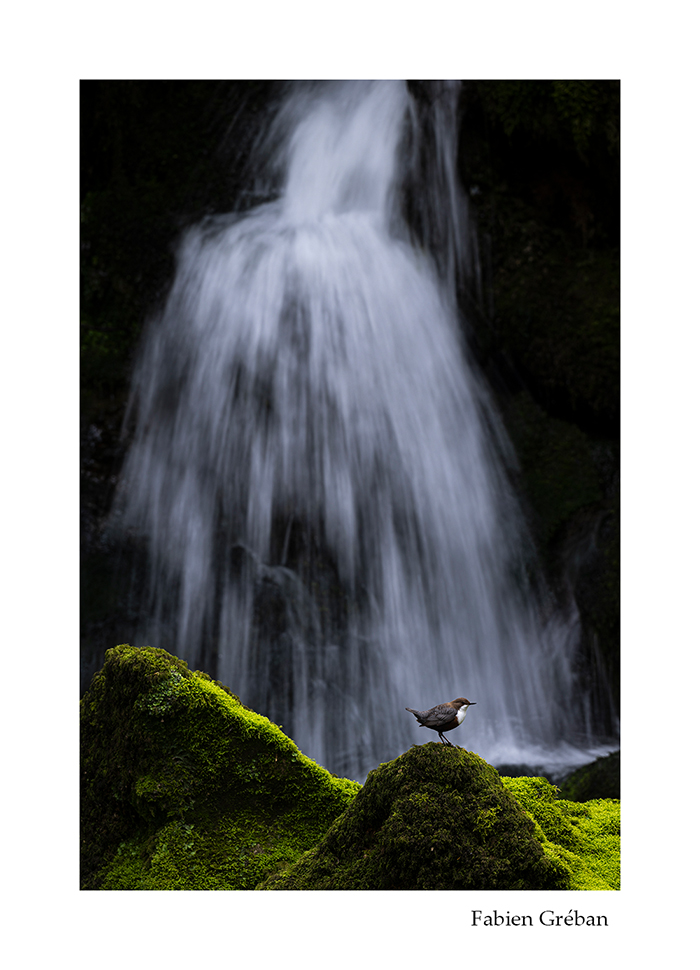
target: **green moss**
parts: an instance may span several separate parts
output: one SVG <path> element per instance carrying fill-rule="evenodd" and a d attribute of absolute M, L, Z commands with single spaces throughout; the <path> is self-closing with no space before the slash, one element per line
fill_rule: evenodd
<path fill-rule="evenodd" d="M 504 785 L 536 823 L 543 847 L 548 857 L 559 861 L 570 872 L 570 889 L 575 890 L 616 890 L 620 888 L 620 801 L 612 799 L 598 799 L 581 803 L 557 799 L 557 791 L 544 778 L 503 778 Z"/>
<path fill-rule="evenodd" d="M 132 890 L 253 890 L 273 870 L 281 865 L 293 863 L 308 846 L 311 832 L 304 839 L 299 836 L 299 820 L 290 813 L 279 816 L 243 810 L 236 815 L 224 817 L 218 822 L 189 823 L 174 821 L 158 829 L 150 840 L 133 840 L 122 844 L 104 872 L 100 888 L 107 890 L 127 889 Z M 319 838 L 322 833 L 317 831 L 314 837 Z"/>
<path fill-rule="evenodd" d="M 123 645 L 107 652 L 104 666 L 81 701 L 82 888 L 126 890 L 335 889 L 619 889 L 619 803 L 608 799 L 579 803 L 556 799 L 556 790 L 543 779 L 505 778 L 475 754 L 429 742 L 372 771 L 364 785 L 334 776 L 302 754 L 290 738 L 266 718 L 245 707 L 227 688 L 160 649 Z"/>
<path fill-rule="evenodd" d="M 283 862 L 288 863 L 315 844 L 361 788 L 357 782 L 337 778 L 302 754 L 292 740 L 266 718 L 246 708 L 230 691 L 161 649 L 123 645 L 107 651 L 104 667 L 95 677 L 81 703 L 82 879 L 83 888 L 138 889 L 249 889 Z"/>
<path fill-rule="evenodd" d="M 268 878 L 261 888 L 270 889 L 563 889 L 568 887 L 568 868 L 554 855 L 547 856 L 535 834 L 535 825 L 504 787 L 497 771 L 475 754 L 432 742 L 414 747 L 394 761 L 383 764 L 369 774 L 365 786 L 343 815 L 335 821 L 317 847 L 307 852 L 289 868 Z"/>

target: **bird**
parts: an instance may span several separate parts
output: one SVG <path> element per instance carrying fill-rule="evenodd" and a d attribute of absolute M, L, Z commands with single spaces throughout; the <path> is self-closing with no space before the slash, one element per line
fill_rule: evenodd
<path fill-rule="evenodd" d="M 453 746 L 450 741 L 443 737 L 443 732 L 452 730 L 461 724 L 469 707 L 476 703 L 470 701 L 463 696 L 450 702 L 440 704 L 426 711 L 417 711 L 407 707 L 406 710 L 414 714 L 420 726 L 424 726 L 436 731 L 443 744 Z"/>

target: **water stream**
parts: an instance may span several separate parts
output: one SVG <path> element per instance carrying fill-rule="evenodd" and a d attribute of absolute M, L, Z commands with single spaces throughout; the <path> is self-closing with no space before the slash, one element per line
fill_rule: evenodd
<path fill-rule="evenodd" d="M 136 431 L 120 487 L 119 523 L 146 541 L 150 565 L 142 642 L 164 647 L 223 680 L 245 703 L 279 723 L 304 752 L 338 774 L 357 777 L 416 743 L 437 738 L 417 726 L 405 706 L 422 709 L 463 694 L 477 703 L 453 739 L 494 763 L 572 764 L 583 760 L 573 664 L 578 640 L 577 615 L 557 612 L 537 588 L 536 568 L 506 471 L 511 454 L 483 381 L 463 344 L 454 295 L 455 279 L 469 257 L 454 170 L 454 85 L 436 86 L 429 135 L 403 82 L 344 82 L 295 90 L 276 121 L 277 169 L 281 175 L 275 198 L 246 212 L 208 221 L 188 233 L 180 248 L 176 278 L 162 316 L 150 326 L 134 379 L 131 412 Z M 431 137 L 439 199 L 420 197 L 420 137 Z M 408 205 L 414 210 L 413 233 L 404 216 Z"/>

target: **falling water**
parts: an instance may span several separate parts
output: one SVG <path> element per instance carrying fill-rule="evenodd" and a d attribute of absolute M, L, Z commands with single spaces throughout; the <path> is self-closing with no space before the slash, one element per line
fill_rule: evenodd
<path fill-rule="evenodd" d="M 457 88 L 446 83 L 433 91 L 445 109 L 431 113 L 441 211 L 409 199 L 419 160 L 420 113 L 403 82 L 347 82 L 299 89 L 282 110 L 275 130 L 282 152 L 275 158 L 283 179 L 276 198 L 245 213 L 209 222 L 189 232 L 181 247 L 176 278 L 164 312 L 148 333 L 134 381 L 132 410 L 137 425 L 121 486 L 122 524 L 146 538 L 151 572 L 143 641 L 167 648 L 222 679 L 249 705 L 282 725 L 304 752 L 339 774 L 363 778 L 370 767 L 428 739 L 404 708 L 420 708 L 464 694 L 476 702 L 457 740 L 495 763 L 554 761 L 576 736 L 572 654 L 577 644 L 574 620 L 547 611 L 535 594 L 518 512 L 504 469 L 509 450 L 479 375 L 460 339 L 454 292 L 455 278 L 467 259 L 454 171 L 454 129 L 445 125 Z M 402 213 L 413 204 L 413 236 Z"/>

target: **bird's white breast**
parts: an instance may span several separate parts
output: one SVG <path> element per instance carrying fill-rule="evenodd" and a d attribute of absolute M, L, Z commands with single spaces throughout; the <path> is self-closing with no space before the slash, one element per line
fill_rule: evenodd
<path fill-rule="evenodd" d="M 468 705 L 462 705 L 456 713 L 456 717 L 458 725 L 462 723 L 468 709 Z"/>

